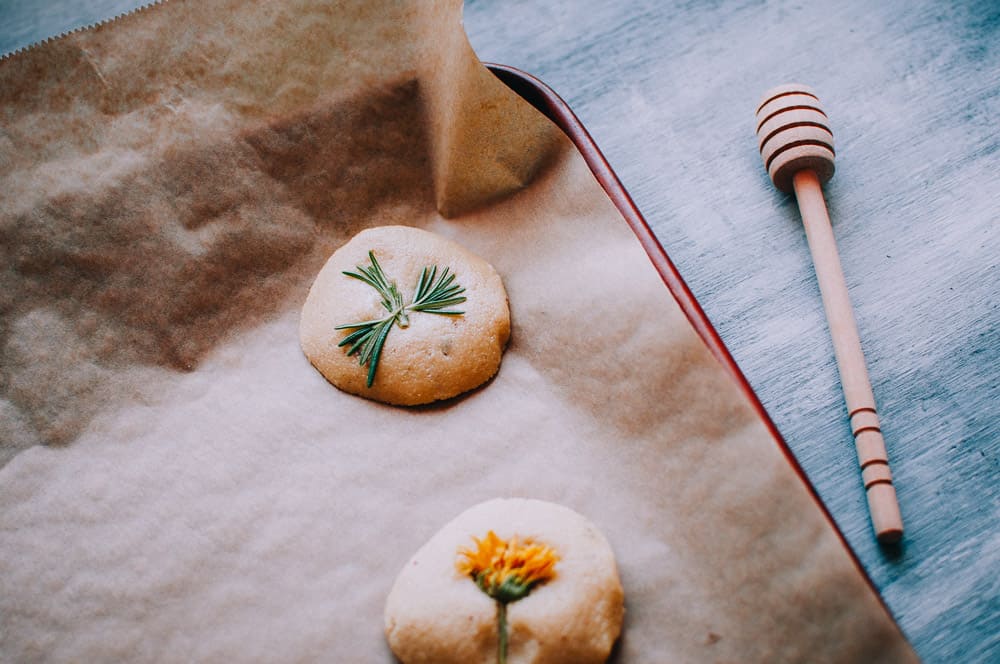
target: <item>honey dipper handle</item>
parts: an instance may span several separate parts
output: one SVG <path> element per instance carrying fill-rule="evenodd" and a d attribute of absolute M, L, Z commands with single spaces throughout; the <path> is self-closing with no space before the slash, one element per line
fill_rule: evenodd
<path fill-rule="evenodd" d="M 888 463 L 888 459 L 860 341 L 819 179 L 812 169 L 803 169 L 793 175 L 793 184 L 811 252 L 831 334 L 869 506 L 873 526 L 879 542 L 896 542 L 902 537 L 903 525 Z"/>

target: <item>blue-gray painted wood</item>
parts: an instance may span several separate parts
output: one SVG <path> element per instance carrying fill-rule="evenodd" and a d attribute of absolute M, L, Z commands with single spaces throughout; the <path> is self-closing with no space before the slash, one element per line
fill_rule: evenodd
<path fill-rule="evenodd" d="M 1000 5 L 995 0 L 883 2 L 690 2 L 567 0 L 467 0 L 465 26 L 480 58 L 519 67 L 540 77 L 565 97 L 597 140 L 735 356 L 915 647 L 926 662 L 1000 662 L 1000 253 Z M 753 135 L 753 113 L 761 91 L 792 79 L 817 87 L 837 138 L 837 173 L 826 192 L 879 407 L 907 529 L 902 548 L 880 550 L 872 535 L 820 298 L 794 201 L 774 190 L 765 176 Z M 100 20 L 144 4 L 127 0 L 91 2 L 0 0 L 0 53 Z"/>
<path fill-rule="evenodd" d="M 1000 661 L 1000 285 L 1000 4 L 994 2 L 683 2 L 509 1 L 471 0 L 465 11 L 465 25 L 479 57 L 527 69 L 566 97 L 601 146 L 753 385 L 918 652 L 928 662 Z M 905 544 L 896 551 L 881 551 L 872 535 L 825 318 L 796 205 L 770 185 L 757 152 L 752 119 L 759 95 L 767 88 L 791 80 L 817 87 L 837 138 L 837 173 L 826 191 L 888 445 L 907 530 Z"/>

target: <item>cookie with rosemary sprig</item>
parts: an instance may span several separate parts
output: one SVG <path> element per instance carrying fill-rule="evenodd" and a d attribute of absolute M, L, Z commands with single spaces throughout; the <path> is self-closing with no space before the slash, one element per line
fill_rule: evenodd
<path fill-rule="evenodd" d="M 496 373 L 510 334 L 510 317 L 506 293 L 499 275 L 489 263 L 454 242 L 436 234 L 416 228 L 401 226 L 385 226 L 364 230 L 334 252 L 316 278 L 304 304 L 300 321 L 300 340 L 305 355 L 330 383 L 349 393 L 389 404 L 411 406 L 451 398 L 482 385 Z"/>

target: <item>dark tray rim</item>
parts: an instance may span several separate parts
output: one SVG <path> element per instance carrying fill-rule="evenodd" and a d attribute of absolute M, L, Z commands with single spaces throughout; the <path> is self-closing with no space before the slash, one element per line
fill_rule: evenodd
<path fill-rule="evenodd" d="M 539 79 L 519 69 L 501 64 L 485 62 L 485 66 L 503 83 L 557 125 L 572 141 L 599 183 L 631 228 L 667 287 L 698 334 L 711 352 L 731 375 L 820 509 L 849 554 L 853 562 L 888 614 L 892 614 L 873 581 L 776 426 L 714 327 L 623 185 L 586 129 L 566 102 L 553 90 Z"/>

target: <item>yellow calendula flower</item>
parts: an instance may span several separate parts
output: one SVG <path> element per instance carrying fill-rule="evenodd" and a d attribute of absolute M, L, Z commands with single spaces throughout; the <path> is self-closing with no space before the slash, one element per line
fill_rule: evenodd
<path fill-rule="evenodd" d="M 473 537 L 474 547 L 460 549 L 456 567 L 460 573 L 471 577 L 482 591 L 492 598 L 502 603 L 517 601 L 530 593 L 531 589 L 555 576 L 555 566 L 560 558 L 552 548 L 529 539 L 521 541 L 516 535 L 508 541 L 498 537 L 491 529 L 483 539 Z"/>
<path fill-rule="evenodd" d="M 509 541 L 500 538 L 491 529 L 483 539 L 473 537 L 475 547 L 459 549 L 456 567 L 459 573 L 470 577 L 483 592 L 497 602 L 498 664 L 506 664 L 508 635 L 507 624 L 507 604 L 521 599 L 528 595 L 534 587 L 555 577 L 555 565 L 560 560 L 554 549 L 526 538 L 522 543 L 515 534 Z"/>

